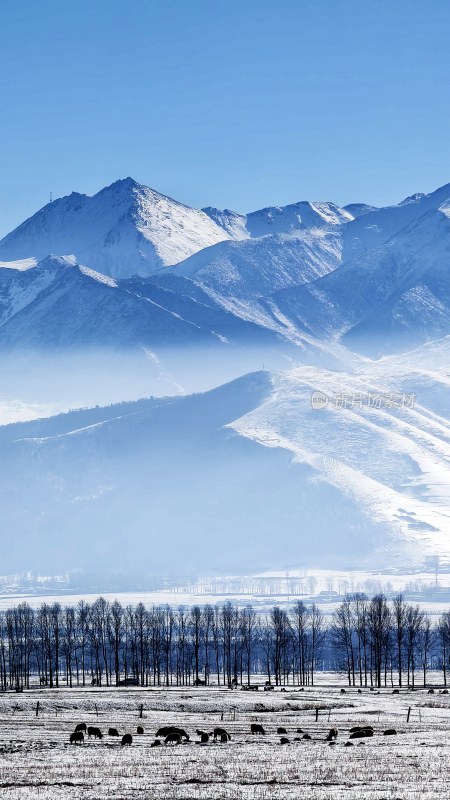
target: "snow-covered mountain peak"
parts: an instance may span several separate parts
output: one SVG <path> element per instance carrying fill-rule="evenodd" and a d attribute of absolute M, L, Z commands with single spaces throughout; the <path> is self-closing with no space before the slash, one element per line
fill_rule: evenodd
<path fill-rule="evenodd" d="M 412 195 L 407 197 L 397 205 L 405 205 L 409 203 L 417 201 L 425 197 L 425 193 L 423 193 L 417 192 Z"/>
<path fill-rule="evenodd" d="M 39 261 L 51 253 L 74 254 L 78 260 L 104 274 L 114 277 L 129 277 L 135 274 L 149 275 L 161 267 L 177 263 L 204 248 L 230 238 L 229 234 L 204 212 L 189 207 L 138 183 L 134 179 L 127 177 L 112 184 L 91 197 L 74 193 L 48 204 L 0 241 L 0 261 L 12 261 L 33 258 Z"/>

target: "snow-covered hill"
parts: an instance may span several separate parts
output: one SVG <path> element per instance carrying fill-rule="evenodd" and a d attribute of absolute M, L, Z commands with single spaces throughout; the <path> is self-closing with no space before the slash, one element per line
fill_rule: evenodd
<path fill-rule="evenodd" d="M 8 261 L 33 257 L 39 261 L 52 253 L 59 255 L 74 255 L 78 261 L 112 277 L 125 277 L 150 274 L 160 267 L 175 264 L 199 250 L 229 237 L 207 214 L 182 204 L 128 178 L 117 181 L 91 197 L 74 192 L 47 205 L 0 241 L 0 260 Z"/>
<path fill-rule="evenodd" d="M 272 568 L 286 569 L 298 564 L 345 568 L 418 565 L 434 554 L 449 561 L 450 505 L 450 428 L 447 397 L 450 380 L 449 339 L 412 354 L 410 358 L 388 358 L 350 374 L 305 367 L 282 373 L 256 372 L 205 394 L 140 402 L 73 412 L 59 417 L 0 428 L 0 468 L 4 477 L 0 490 L 3 524 L 16 533 L 4 558 L 4 569 L 27 569 L 27 562 L 53 569 L 99 566 L 106 571 L 120 563 L 120 568 L 177 574 Z M 311 406 L 311 393 L 321 391 L 328 401 L 320 411 Z"/>

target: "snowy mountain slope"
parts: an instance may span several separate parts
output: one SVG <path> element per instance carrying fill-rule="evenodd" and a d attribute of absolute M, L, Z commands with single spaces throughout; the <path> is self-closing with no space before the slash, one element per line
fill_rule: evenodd
<path fill-rule="evenodd" d="M 160 267 L 176 263 L 203 248 L 230 237 L 203 212 L 186 206 L 128 178 L 117 181 L 91 197 L 74 192 L 47 205 L 0 241 L 0 260 L 8 261 L 33 257 L 40 261 L 52 252 L 59 255 L 74 255 L 76 259 L 107 275 L 115 277 L 128 277 L 135 274 L 148 275 Z"/>
<path fill-rule="evenodd" d="M 370 518 L 386 524 L 386 545 L 395 549 L 411 562 L 436 553 L 448 563 L 450 559 L 450 415 L 447 401 L 450 375 L 450 347 L 448 347 L 446 365 L 434 362 L 435 371 L 432 378 L 430 372 L 432 350 L 427 353 L 428 370 L 412 365 L 388 360 L 357 375 L 336 374 L 303 367 L 288 373 L 275 375 L 273 393 L 263 404 L 231 425 L 238 433 L 271 448 L 283 447 L 293 453 L 296 460 L 310 465 L 317 473 L 317 479 L 331 484 L 356 503 Z M 312 392 L 321 392 L 327 400 L 325 408 L 317 411 L 311 407 Z M 446 408 L 443 415 L 432 410 L 435 405 Z M 417 396 L 413 407 L 408 407 L 412 391 Z"/>
<path fill-rule="evenodd" d="M 201 210 L 206 214 L 233 239 L 238 240 L 248 239 L 250 235 L 246 227 L 246 223 L 247 217 L 228 209 L 223 210 L 212 207 L 206 207 Z"/>
<path fill-rule="evenodd" d="M 238 242 L 224 242 L 202 251 L 177 265 L 171 271 L 178 275 L 191 278 L 205 290 L 222 296 L 248 300 L 273 293 L 279 289 L 311 281 L 335 269 L 340 264 L 341 244 L 339 234 L 333 230 L 323 229 L 313 229 L 288 234 L 284 233 Z"/>
<path fill-rule="evenodd" d="M 277 310 L 291 321 L 292 325 L 317 337 L 340 338 L 349 348 L 375 355 L 400 349 L 408 350 L 430 339 L 445 335 L 450 329 L 450 232 L 449 203 L 444 203 L 441 207 L 427 213 L 395 235 L 384 245 L 358 258 L 310 284 L 279 291 L 267 300 L 267 304 L 273 311 Z"/>
<path fill-rule="evenodd" d="M 169 290 L 137 277 L 127 281 L 117 281 L 76 263 L 75 258 L 47 257 L 35 267 L 24 271 L 0 270 L 0 348 L 38 348 L 119 347 L 163 345 L 182 346 L 205 343 L 227 345 L 239 342 L 273 345 L 277 340 L 273 333 L 234 316 L 218 305 L 197 286 L 190 294 L 174 291 L 177 279 L 175 275 Z"/>
<path fill-rule="evenodd" d="M 362 203 L 352 203 L 343 207 L 343 210 L 347 212 L 355 219 L 366 214 L 377 211 L 377 207 Z"/>
<path fill-rule="evenodd" d="M 299 565 L 358 567 L 415 566 L 436 553 L 446 562 L 450 560 L 450 428 L 448 408 L 442 413 L 450 382 L 449 341 L 416 353 L 410 360 L 387 358 L 352 375 L 304 367 L 285 373 L 255 373 L 206 393 L 183 398 L 169 398 L 76 412 L 51 419 L 0 428 L 0 467 L 4 476 L 0 490 L 4 525 L 13 526 L 20 545 L 7 554 L 8 566 L 26 569 L 26 556 L 35 557 L 40 565 L 55 568 L 90 568 L 99 558 L 105 571 L 120 557 L 122 570 L 136 568 L 180 574 L 193 569 L 197 574 L 207 568 L 213 571 Z M 320 411 L 311 407 L 311 392 L 319 390 L 328 396 L 328 405 Z M 413 385 L 417 398 L 411 407 L 398 405 L 398 398 Z M 443 353 L 447 358 L 447 367 L 440 367 Z M 367 397 L 384 398 L 368 404 Z"/>
<path fill-rule="evenodd" d="M 297 203 L 281 207 L 270 207 L 248 214 L 246 220 L 246 228 L 252 237 L 257 237 L 269 234 L 289 233 L 293 231 L 311 228 L 324 228 L 340 226 L 352 220 L 352 215 L 331 202 L 316 202 L 302 201 Z"/>
<path fill-rule="evenodd" d="M 317 202 L 301 201 L 290 205 L 269 207 L 252 212 L 246 215 L 237 214 L 227 209 L 223 210 L 210 207 L 202 209 L 205 213 L 235 239 L 255 238 L 268 235 L 288 233 L 309 228 L 321 228 L 341 225 L 351 221 L 355 216 L 349 211 L 329 202 Z"/>
<path fill-rule="evenodd" d="M 418 193 L 404 200 L 400 204 L 376 209 L 368 213 L 364 213 L 344 227 L 343 262 L 350 262 L 367 252 L 380 247 L 405 228 L 418 220 L 430 211 L 436 210 L 450 198 L 450 184 L 446 184 L 435 191 L 426 195 Z"/>

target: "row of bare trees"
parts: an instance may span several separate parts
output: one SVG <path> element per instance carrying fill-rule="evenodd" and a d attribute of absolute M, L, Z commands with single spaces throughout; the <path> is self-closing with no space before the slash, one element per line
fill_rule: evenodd
<path fill-rule="evenodd" d="M 398 685 L 415 686 L 417 670 L 421 672 L 422 682 L 425 687 L 428 669 L 443 669 L 443 684 L 447 684 L 448 659 L 450 651 L 450 612 L 444 612 L 435 625 L 419 605 L 407 603 L 400 593 L 390 603 L 382 593 L 370 599 L 364 594 L 357 593 L 345 597 L 334 613 L 330 633 L 330 641 L 339 665 L 346 672 L 349 685 L 369 686 Z"/>
<path fill-rule="evenodd" d="M 307 607 L 299 600 L 289 612 L 276 607 L 267 615 L 257 614 L 251 606 L 240 608 L 229 602 L 225 604 L 174 608 L 167 605 L 147 608 L 142 604 L 124 607 L 117 600 L 111 603 L 101 597 L 91 604 L 81 600 L 75 607 L 44 603 L 36 610 L 23 603 L 0 614 L 0 687 L 22 689 L 36 681 L 48 687 L 89 685 L 112 686 L 131 679 L 143 686 L 200 684 L 213 682 L 222 685 L 250 684 L 253 674 L 267 674 L 267 680 L 279 685 L 294 681 L 299 684 L 313 683 L 315 670 L 319 666 L 325 637 L 324 618 L 316 605 Z"/>
<path fill-rule="evenodd" d="M 179 686 L 190 684 L 250 685 L 254 675 L 262 675 L 271 685 L 313 685 L 316 670 L 345 671 L 350 686 L 414 685 L 419 668 L 425 685 L 428 669 L 442 668 L 445 685 L 450 651 L 450 612 L 444 613 L 435 625 L 419 606 L 408 604 L 400 594 L 389 603 L 381 593 L 370 599 L 364 594 L 347 595 L 327 622 L 318 606 L 296 601 L 287 610 L 277 605 L 268 613 L 257 613 L 251 605 L 241 608 L 229 602 L 223 604 L 173 608 L 168 605 L 146 608 L 143 604 L 123 606 L 117 600 L 111 603 L 101 597 L 89 604 L 82 600 L 75 606 L 42 603 L 36 610 L 23 603 L 0 614 L 0 688 L 21 690 L 36 682 L 49 687 L 90 685 L 113 686 L 130 679 L 140 685 Z"/>

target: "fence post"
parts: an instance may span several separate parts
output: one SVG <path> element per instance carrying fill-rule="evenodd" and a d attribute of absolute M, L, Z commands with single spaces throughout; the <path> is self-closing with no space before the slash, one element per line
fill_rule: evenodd
<path fill-rule="evenodd" d="M 407 719 L 407 723 L 409 722 L 411 710 L 411 707 L 408 708 Z"/>
<path fill-rule="evenodd" d="M 317 723 L 319 716 L 319 709 L 320 708 L 316 707 L 315 712 L 315 719 Z"/>
<path fill-rule="evenodd" d="M 36 717 L 38 717 L 39 713 L 40 702 L 38 701 L 37 700 L 36 707 Z"/>
<path fill-rule="evenodd" d="M 139 713 L 140 718 L 143 718 L 143 705 L 141 702 L 140 709 L 140 715 Z"/>

